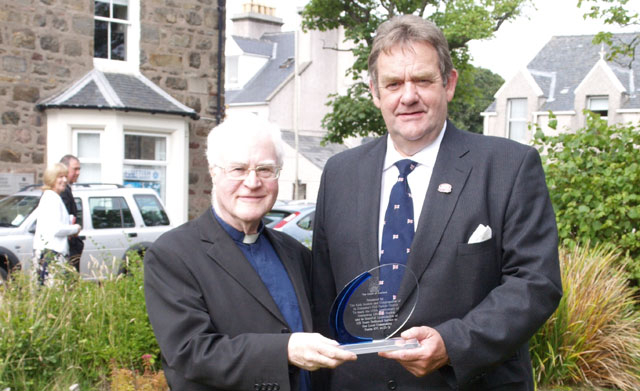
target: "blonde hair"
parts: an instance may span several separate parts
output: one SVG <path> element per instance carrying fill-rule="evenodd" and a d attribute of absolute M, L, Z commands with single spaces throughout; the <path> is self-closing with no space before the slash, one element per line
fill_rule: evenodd
<path fill-rule="evenodd" d="M 55 164 L 46 168 L 43 175 L 43 183 L 42 190 L 53 190 L 55 183 L 56 179 L 61 175 L 67 175 L 68 171 L 67 167 L 61 163 L 55 163 Z"/>

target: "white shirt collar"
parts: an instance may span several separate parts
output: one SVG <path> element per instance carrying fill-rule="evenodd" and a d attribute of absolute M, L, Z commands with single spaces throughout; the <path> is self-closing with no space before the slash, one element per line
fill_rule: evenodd
<path fill-rule="evenodd" d="M 446 129 L 447 121 L 445 121 L 442 129 L 437 138 L 430 144 L 426 146 L 421 150 L 414 154 L 410 159 L 422 165 L 425 165 L 432 168 L 435 164 L 440 145 Z M 387 140 L 387 145 L 383 171 L 385 171 L 394 165 L 398 161 L 407 158 L 403 157 L 396 149 L 388 133 Z"/>

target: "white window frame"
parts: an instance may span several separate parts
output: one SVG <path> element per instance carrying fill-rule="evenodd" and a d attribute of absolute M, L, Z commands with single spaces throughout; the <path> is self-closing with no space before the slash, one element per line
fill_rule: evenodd
<path fill-rule="evenodd" d="M 103 172 L 103 162 L 104 160 L 102 156 L 103 152 L 103 136 L 104 130 L 100 129 L 92 129 L 74 128 L 72 131 L 72 147 L 73 155 L 78 157 L 80 164 L 96 164 L 100 165 L 101 178 L 96 182 L 102 182 Z M 78 139 L 80 134 L 97 134 L 99 137 L 99 144 L 100 156 L 94 158 L 90 158 L 79 156 L 79 146 Z"/>
<path fill-rule="evenodd" d="M 525 112 L 527 112 L 527 98 L 508 98 L 507 101 L 507 138 L 523 143 L 527 142 L 526 128 L 527 122 L 527 116 L 521 117 L 512 117 L 512 109 L 513 105 L 516 101 L 520 103 L 524 102 Z M 517 123 L 518 124 L 524 124 L 525 130 L 521 138 L 519 137 L 515 137 L 512 133 L 512 125 Z"/>
<path fill-rule="evenodd" d="M 124 21 L 120 19 L 109 18 L 100 16 L 96 16 L 94 11 L 94 21 L 97 20 L 109 23 L 115 23 L 127 25 L 126 38 L 126 53 L 124 61 L 99 58 L 94 57 L 93 60 L 95 68 L 103 72 L 132 73 L 138 72 L 140 63 L 140 39 L 141 35 L 140 16 L 140 0 L 128 0 L 127 8 L 128 20 Z M 122 3 L 122 1 L 116 0 L 97 0 L 101 2 L 109 3 L 111 9 L 114 4 Z"/>
<path fill-rule="evenodd" d="M 608 95 L 595 95 L 587 97 L 587 109 L 592 112 L 600 114 L 600 118 L 604 120 L 608 120 L 609 110 L 609 99 Z M 602 102 L 606 102 L 606 116 L 599 113 L 605 110 L 602 109 Z M 595 109 L 594 106 L 598 106 Z"/>
<path fill-rule="evenodd" d="M 225 57 L 225 88 L 237 88 L 239 83 L 238 75 L 239 67 L 239 63 L 240 55 L 230 55 Z"/>
<path fill-rule="evenodd" d="M 125 159 L 123 155 L 123 167 L 127 165 L 144 166 L 162 166 L 165 170 L 164 186 L 162 192 L 159 196 L 165 204 L 166 202 L 166 193 L 168 184 L 167 181 L 168 171 L 167 173 L 170 156 L 169 152 L 171 148 L 170 141 L 171 143 L 171 137 L 167 134 L 159 132 L 146 132 L 138 130 L 134 130 L 124 129 L 122 140 L 123 146 L 123 153 L 125 150 L 125 144 L 126 136 L 129 135 L 147 137 L 152 137 L 163 138 L 165 141 L 165 161 L 157 160 Z"/>

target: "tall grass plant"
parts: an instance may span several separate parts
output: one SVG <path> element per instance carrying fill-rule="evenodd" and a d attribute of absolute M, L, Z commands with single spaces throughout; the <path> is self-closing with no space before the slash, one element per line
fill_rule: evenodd
<path fill-rule="evenodd" d="M 45 286 L 40 285 L 34 275 L 19 273 L 0 288 L 0 381 L 0 389 L 23 390 L 68 390 L 71 385 L 78 384 L 82 390 L 94 390 L 107 384 L 114 364 L 120 367 L 141 371 L 145 368 L 142 356 L 148 353 L 157 358 L 159 351 L 146 312 L 144 300 L 142 262 L 139 256 L 134 254 L 127 261 L 128 273 L 96 282 L 81 280 L 75 272 L 64 268 L 54 271 L 53 276 Z"/>
<path fill-rule="evenodd" d="M 585 384 L 592 386 L 613 387 L 622 390 L 640 390 L 640 315 L 634 308 L 636 290 L 629 287 L 624 262 L 620 251 L 605 245 L 592 245 L 576 245 L 572 250 L 561 250 L 561 264 L 564 295 L 557 310 L 552 317 L 531 340 L 531 352 L 537 384 L 545 386 Z"/>

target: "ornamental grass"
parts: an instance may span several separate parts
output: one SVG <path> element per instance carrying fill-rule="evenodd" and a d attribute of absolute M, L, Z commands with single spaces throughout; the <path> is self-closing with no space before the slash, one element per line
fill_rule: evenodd
<path fill-rule="evenodd" d="M 611 246 L 591 246 L 587 244 L 575 247 L 572 251 L 564 250 L 560 251 L 562 282 L 564 293 L 557 310 L 531 341 L 531 352 L 537 384 L 545 386 L 586 384 L 595 387 L 614 387 L 621 390 L 640 390 L 640 314 L 637 310 L 637 291 L 629 286 L 622 253 Z"/>
<path fill-rule="evenodd" d="M 142 262 L 139 256 L 134 256 L 127 261 L 127 273 L 94 282 L 81 280 L 75 271 L 67 269 L 55 270 L 44 285 L 40 285 L 34 274 L 18 273 L 0 287 L 0 390 L 22 391 L 45 390 L 56 391 L 81 390 L 108 390 L 114 379 L 113 367 L 122 368 L 149 376 L 157 371 L 155 360 L 160 353 L 147 316 L 144 300 Z M 150 391 L 157 388 L 143 388 Z"/>

